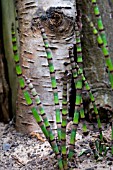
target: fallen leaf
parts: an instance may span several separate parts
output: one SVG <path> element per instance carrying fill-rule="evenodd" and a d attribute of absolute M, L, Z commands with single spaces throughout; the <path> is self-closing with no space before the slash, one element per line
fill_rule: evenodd
<path fill-rule="evenodd" d="M 36 137 L 37 139 L 42 141 L 43 142 L 47 141 L 46 140 L 42 138 L 40 134 L 36 132 L 32 132 L 29 134 L 33 137 Z"/>

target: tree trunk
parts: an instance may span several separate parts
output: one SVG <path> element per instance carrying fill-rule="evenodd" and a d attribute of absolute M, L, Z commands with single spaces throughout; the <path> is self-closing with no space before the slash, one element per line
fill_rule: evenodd
<path fill-rule="evenodd" d="M 8 99 L 9 90 L 5 75 L 5 71 L 4 66 L 6 66 L 4 60 L 3 50 L 2 45 L 2 38 L 0 38 L 0 71 L 1 69 L 0 76 L 0 121 L 2 121 L 6 123 L 8 122 L 10 118 L 9 111 L 9 97 Z"/>
<path fill-rule="evenodd" d="M 15 108 L 16 95 L 17 87 L 15 87 L 16 83 L 16 77 L 14 71 L 14 63 L 12 57 L 12 53 L 11 34 L 10 30 L 11 26 L 11 22 L 14 21 L 15 17 L 14 16 L 14 5 L 13 0 L 9 0 L 11 1 L 0 1 L 0 71 L 1 69 L 0 74 L 0 121 L 7 122 L 12 119 L 13 115 L 15 115 L 16 107 Z"/>
<path fill-rule="evenodd" d="M 55 121 L 55 109 L 53 101 L 53 96 L 50 79 L 50 75 L 47 62 L 44 46 L 40 32 L 40 31 L 37 27 L 34 34 L 31 29 L 32 20 L 34 16 L 38 15 L 38 13 L 42 11 L 42 15 L 45 15 L 45 11 L 49 10 L 51 6 L 52 7 L 61 7 L 60 11 L 64 12 L 64 14 L 60 14 L 60 12 L 56 12 L 59 22 L 63 22 L 63 25 L 59 26 L 56 24 L 54 20 L 42 22 L 47 34 L 53 54 L 54 65 L 56 70 L 56 77 L 57 81 L 60 103 L 61 105 L 62 93 L 62 83 L 61 79 L 63 75 L 64 67 L 63 63 L 69 59 L 67 59 L 68 53 L 68 48 L 73 41 L 74 43 L 73 28 L 71 16 L 75 18 L 75 12 L 74 1 L 64 1 L 62 0 L 58 2 L 54 1 L 47 0 L 46 3 L 43 1 L 37 1 L 33 3 L 29 3 L 25 0 L 21 2 L 19 0 L 17 4 L 19 24 L 20 35 L 21 61 L 23 72 L 27 77 L 31 79 L 40 97 L 43 104 L 48 117 L 49 121 Z M 24 100 L 20 90 L 19 89 L 18 98 L 18 106 L 16 124 L 18 129 L 25 130 L 25 124 L 29 131 L 35 130 L 34 122 L 32 117 L 29 113 L 30 112 L 27 107 Z M 30 117 L 28 119 L 28 113 Z M 53 10 L 55 9 L 50 9 Z"/>
<path fill-rule="evenodd" d="M 23 70 L 23 74 L 29 78 L 30 78 L 38 93 L 43 104 L 49 120 L 55 127 L 55 107 L 53 101 L 53 96 L 50 79 L 50 75 L 44 45 L 39 28 L 35 26 L 35 32 L 33 32 L 31 28 L 33 19 L 35 17 L 40 16 L 42 24 L 44 27 L 48 37 L 53 55 L 53 59 L 56 72 L 56 76 L 58 89 L 58 93 L 60 102 L 60 108 L 62 108 L 61 104 L 62 100 L 62 79 L 64 71 L 64 62 L 69 62 L 68 49 L 71 45 L 75 43 L 74 28 L 74 24 L 76 16 L 76 2 L 73 0 L 48 0 L 44 1 L 38 0 L 27 1 L 27 0 L 21 1 L 15 1 L 16 5 L 19 27 L 19 48 L 21 61 L 21 65 Z M 106 72 L 105 61 L 102 53 L 100 49 L 97 44 L 96 39 L 84 18 L 83 17 L 82 40 L 83 56 L 85 75 L 92 88 L 100 112 L 104 110 L 104 114 L 107 110 L 112 112 L 112 96 L 107 73 Z M 21 89 L 18 87 L 17 89 L 17 83 L 14 68 L 14 63 L 12 59 L 11 30 L 11 25 L 14 20 L 15 14 L 14 10 L 13 1 L 11 0 L 7 2 L 6 0 L 2 0 L 3 18 L 3 31 L 5 54 L 8 66 L 8 70 L 9 80 L 12 96 L 11 100 L 13 112 L 14 115 L 16 109 L 16 126 L 17 130 L 26 133 L 33 131 L 38 129 L 38 126 L 31 113 L 30 109 L 26 104 Z M 113 42 L 112 34 L 113 20 L 110 16 L 111 10 L 108 1 L 104 2 L 98 0 L 106 30 L 110 52 L 110 56 L 112 56 L 113 52 L 112 46 Z M 93 11 L 93 8 L 89 0 L 78 1 L 81 3 L 79 5 L 83 14 L 91 16 L 94 22 L 95 22 Z M 84 106 L 88 113 L 90 112 L 92 107 L 90 102 L 86 102 L 87 98 L 85 94 L 85 104 Z M 16 94 L 18 95 L 16 100 Z M 17 104 L 14 102 L 17 101 Z"/>
<path fill-rule="evenodd" d="M 85 74 L 88 81 L 89 82 L 97 104 L 101 118 L 108 120 L 107 119 L 107 114 L 109 111 L 112 115 L 113 113 L 113 102 L 112 104 L 113 98 L 113 92 L 112 92 L 108 76 L 108 73 L 105 64 L 105 59 L 102 52 L 101 48 L 98 45 L 96 38 L 93 34 L 93 32 L 83 15 L 82 20 L 83 22 L 83 27 L 82 31 L 83 35 L 82 39 L 83 57 Z M 110 52 L 110 56 L 113 62 L 113 47 L 112 49 L 113 40 L 112 36 L 113 32 L 112 33 L 113 25 L 113 18 L 111 18 L 111 6 L 109 6 L 109 1 L 104 1 L 98 0 L 97 2 L 99 6 L 100 11 L 105 29 L 107 37 L 109 50 Z M 92 3 L 88 0 L 83 0 L 80 6 L 81 10 L 82 10 L 82 14 L 85 15 L 89 16 L 94 23 L 97 23 L 97 21 L 94 16 L 94 12 Z M 87 113 L 91 114 L 92 110 L 92 106 L 90 102 L 85 105 L 87 111 Z M 97 24 L 96 25 L 97 28 Z"/>

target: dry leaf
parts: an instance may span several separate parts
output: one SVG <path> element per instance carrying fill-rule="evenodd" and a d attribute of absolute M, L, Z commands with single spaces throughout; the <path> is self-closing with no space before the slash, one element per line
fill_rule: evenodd
<path fill-rule="evenodd" d="M 29 134 L 33 137 L 36 137 L 37 139 L 42 141 L 43 142 L 47 141 L 46 140 L 42 138 L 40 134 L 36 132 L 32 132 Z"/>

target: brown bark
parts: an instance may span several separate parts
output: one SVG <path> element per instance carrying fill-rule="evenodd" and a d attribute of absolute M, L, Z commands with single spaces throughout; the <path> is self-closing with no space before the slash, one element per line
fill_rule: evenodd
<path fill-rule="evenodd" d="M 31 29 L 32 22 L 34 17 L 41 16 L 41 22 L 44 27 L 48 37 L 53 55 L 54 67 L 55 65 L 59 97 L 60 101 L 60 108 L 62 108 L 61 104 L 62 100 L 62 80 L 64 69 L 64 62 L 69 62 L 68 55 L 68 47 L 75 43 L 74 31 L 74 27 L 76 6 L 74 0 L 49 0 L 43 1 L 33 0 L 29 2 L 26 0 L 21 1 L 16 1 L 16 6 L 18 13 L 17 13 L 19 25 L 19 38 L 20 42 L 19 46 L 20 56 L 21 65 L 23 70 L 23 74 L 30 78 L 36 89 L 44 106 L 44 108 L 47 114 L 49 121 L 53 122 L 54 126 L 55 118 L 55 109 L 53 101 L 53 97 L 50 79 L 50 75 L 48 67 L 44 45 L 40 32 L 39 28 L 35 26 L 35 33 Z M 104 112 L 108 111 L 112 112 L 112 106 L 113 108 L 111 91 L 108 78 L 108 74 L 106 72 L 105 62 L 101 51 L 97 44 L 96 39 L 92 33 L 92 31 L 84 18 L 83 17 L 82 42 L 85 75 L 91 87 L 100 111 Z M 15 70 L 15 65 L 12 59 L 13 53 L 12 54 L 11 33 L 11 25 L 13 21 L 15 24 L 15 18 L 14 5 L 12 0 L 8 1 L 2 0 L 3 6 L 3 19 L 3 35 L 4 39 L 5 55 L 7 62 L 8 66 L 9 82 L 11 89 L 12 95 L 11 104 L 12 102 L 13 114 L 14 114 L 16 109 L 16 126 L 17 130 L 26 133 L 33 131 L 38 129 L 38 126 L 31 113 L 30 108 L 26 104 L 21 89 L 17 85 Z M 109 16 L 111 12 L 111 9 L 107 1 L 103 3 L 101 0 L 98 0 L 99 6 L 101 10 L 103 19 L 107 33 L 108 43 L 110 51 L 110 55 L 112 58 L 113 50 L 112 46 L 113 42 L 112 34 L 113 20 Z M 78 1 L 83 14 L 91 16 L 94 22 L 95 22 L 93 11 L 93 9 L 89 0 Z M 90 103 L 86 103 L 87 98 L 85 94 L 85 108 L 87 112 L 91 112 L 92 107 Z M 6 13 L 10 13 L 9 18 L 7 18 L 8 14 Z M 108 10 L 106 14 L 106 9 Z M 16 94 L 18 95 L 16 99 Z"/>
<path fill-rule="evenodd" d="M 50 76 L 43 42 L 40 33 L 40 31 L 36 26 L 34 34 L 31 29 L 30 30 L 33 17 L 36 17 L 40 15 L 42 24 L 46 30 L 54 58 L 53 58 L 56 71 L 57 82 L 59 94 L 60 102 L 61 107 L 62 93 L 62 83 L 61 79 L 63 75 L 64 69 L 63 63 L 67 61 L 68 63 L 67 55 L 68 57 L 68 47 L 74 43 L 74 36 L 73 23 L 75 20 L 75 12 L 76 10 L 75 1 L 66 1 L 60 0 L 59 2 L 54 0 L 54 1 L 47 0 L 46 1 L 36 1 L 34 4 L 34 1 L 30 4 L 26 0 L 17 3 L 18 12 L 19 20 L 20 35 L 21 57 L 21 63 L 23 68 L 23 72 L 27 77 L 31 78 L 32 81 L 39 94 L 44 107 L 50 121 L 55 121 L 55 116 L 52 90 L 51 89 Z M 83 46 L 84 66 L 86 78 L 87 78 L 93 91 L 100 113 L 112 112 L 112 99 L 111 90 L 109 84 L 108 76 L 106 72 L 105 63 L 102 53 L 97 44 L 96 39 L 92 33 L 92 32 L 85 20 L 83 20 L 83 36 L 82 40 Z M 21 128 L 25 129 L 24 125 L 26 124 L 29 132 L 38 127 L 34 126 L 34 122 L 31 123 L 27 117 L 29 111 L 25 105 L 25 102 L 23 98 L 19 92 L 18 99 L 17 124 L 18 130 L 21 124 Z M 78 1 L 81 2 L 80 7 L 82 10 L 83 14 L 90 14 L 94 20 L 93 10 L 90 1 Z M 92 110 L 92 106 L 89 102 L 87 106 L 85 101 L 85 108 L 89 114 Z M 99 0 L 99 5 L 102 12 L 103 9 L 102 4 Z M 104 4 L 104 7 L 109 4 Z M 104 10 L 103 13 L 107 16 Z M 107 30 L 108 34 L 111 31 Z M 109 20 L 109 21 L 111 25 L 111 20 Z M 31 121 L 32 115 L 30 119 Z"/>
<path fill-rule="evenodd" d="M 101 50 L 99 46 L 98 45 L 96 38 L 93 34 L 92 30 L 86 20 L 84 16 L 83 17 L 82 19 L 83 23 L 83 27 L 82 32 L 83 36 L 82 39 L 83 57 L 84 65 L 85 75 L 88 81 L 89 82 L 96 101 L 97 107 L 98 105 L 99 112 L 101 116 L 101 120 L 103 118 L 107 120 L 108 121 L 107 113 L 112 115 L 113 113 L 113 102 L 112 104 L 113 98 L 113 94 L 109 81 L 107 70 L 105 64 L 105 59 Z M 113 62 L 113 50 L 112 46 L 113 42 L 112 34 L 113 24 L 113 20 L 110 16 L 111 10 L 108 1 L 104 1 L 98 0 L 97 2 L 99 6 L 100 11 L 105 29 L 107 37 L 110 54 L 110 56 L 112 59 Z M 85 15 L 89 16 L 93 21 L 97 28 L 97 22 L 95 16 L 94 17 L 93 7 L 90 1 L 88 0 L 83 0 L 80 6 L 82 11 L 82 14 Z M 87 111 L 89 114 L 93 111 L 92 108 L 92 104 L 88 102 L 86 106 L 85 104 L 86 109 L 86 113 Z"/>
<path fill-rule="evenodd" d="M 9 113 L 9 96 L 8 98 L 9 92 L 9 88 L 6 80 L 5 73 L 3 58 L 4 55 L 2 53 L 2 47 L 0 44 L 0 71 L 1 69 L 0 74 L 0 121 L 6 122 L 5 123 L 9 121 L 11 115 Z M 1 45 L 1 41 L 0 43 Z"/>
<path fill-rule="evenodd" d="M 3 57 L 1 58 L 1 63 L 2 69 L 1 67 L 2 82 L 3 91 L 2 102 L 2 110 L 5 110 L 2 112 L 6 112 L 7 109 L 8 111 L 9 117 L 11 120 L 14 116 L 15 117 L 16 106 L 17 90 L 17 81 L 16 75 L 14 69 L 15 71 L 15 65 L 13 59 L 12 43 L 11 34 L 11 26 L 13 21 L 15 24 L 15 14 L 14 1 L 12 0 L 6 1 L 8 0 L 1 0 L 0 2 L 1 6 L 0 15 L 0 23 L 1 21 L 0 27 L 1 33 L 2 47 Z M 4 63 L 5 61 L 5 65 Z M 8 107 L 9 105 L 9 109 Z M 5 80 L 6 79 L 8 80 Z"/>
<path fill-rule="evenodd" d="M 1 12 L 1 2 L 0 5 L 0 121 L 6 122 L 5 123 L 9 121 L 11 117 L 11 113 L 9 111 L 9 90 L 8 81 L 6 76 L 7 72 L 7 67 L 5 58 L 4 54 L 3 43 L 2 28 L 2 24 L 1 17 L 2 19 Z"/>

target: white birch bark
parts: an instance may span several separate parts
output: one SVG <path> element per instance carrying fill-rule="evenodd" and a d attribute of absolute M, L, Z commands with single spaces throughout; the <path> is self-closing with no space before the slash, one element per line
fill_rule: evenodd
<path fill-rule="evenodd" d="M 63 63 L 67 61 L 68 55 L 68 47 L 75 41 L 74 36 L 73 26 L 70 17 L 73 17 L 73 22 L 75 18 L 75 0 L 49 0 L 37 1 L 39 0 L 33 1 L 24 0 L 22 1 L 18 1 L 17 4 L 19 24 L 20 36 L 20 47 L 21 63 L 23 72 L 27 77 L 31 79 L 37 91 L 44 106 L 47 116 L 50 121 L 55 121 L 55 109 L 53 100 L 53 96 L 50 79 L 50 75 L 48 67 L 44 45 L 39 29 L 37 28 L 34 34 L 31 29 L 31 22 L 37 10 L 40 8 L 46 11 L 51 7 L 61 7 L 60 11 L 62 11 L 65 16 L 62 20 L 59 15 L 58 22 L 61 20 L 62 24 L 57 27 L 57 23 L 52 23 L 56 26 L 55 30 L 51 31 L 48 20 L 42 23 L 46 31 L 50 44 L 51 50 L 52 48 L 54 66 L 56 71 L 56 76 L 58 89 L 58 93 L 60 102 L 60 106 L 61 108 L 62 90 L 62 83 L 61 79 L 64 71 L 64 67 Z M 25 130 L 25 123 L 29 131 L 31 131 L 38 128 L 34 122 L 35 122 L 32 116 L 28 117 L 29 110 L 26 105 L 22 95 L 21 91 L 19 91 L 18 96 L 18 101 L 17 118 L 17 128 L 18 130 L 21 124 L 21 130 Z M 51 22 L 55 22 L 52 19 Z"/>

